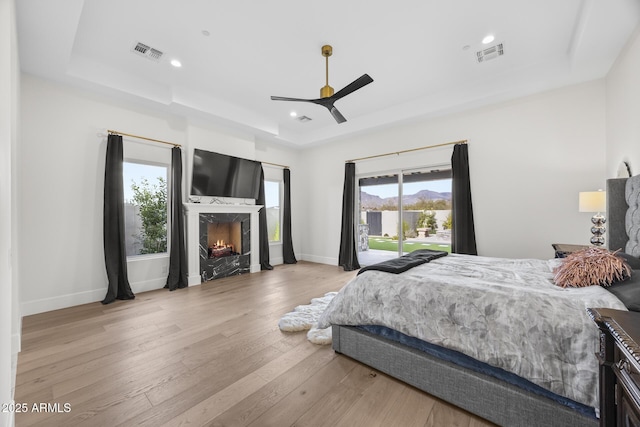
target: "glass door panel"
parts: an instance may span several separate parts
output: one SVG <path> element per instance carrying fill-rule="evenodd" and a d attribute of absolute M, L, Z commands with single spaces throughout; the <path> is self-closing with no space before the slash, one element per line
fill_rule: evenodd
<path fill-rule="evenodd" d="M 404 254 L 420 249 L 445 250 L 450 252 L 451 245 L 450 234 L 451 210 L 451 170 L 441 171 L 421 171 L 403 171 L 402 177 L 402 202 L 400 208 L 403 234 L 402 249 Z"/>
<path fill-rule="evenodd" d="M 399 253 L 398 240 L 398 204 L 399 196 L 398 175 L 386 175 L 359 179 L 358 241 L 358 258 L 361 265 L 369 265 L 397 257 Z"/>

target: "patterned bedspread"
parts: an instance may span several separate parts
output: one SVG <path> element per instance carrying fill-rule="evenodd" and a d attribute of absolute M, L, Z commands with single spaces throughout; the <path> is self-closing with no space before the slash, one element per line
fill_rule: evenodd
<path fill-rule="evenodd" d="M 335 297 L 320 318 L 318 327 L 325 328 L 331 325 L 382 325 L 414 337 L 461 352 L 476 359 L 517 374 L 555 393 L 593 407 L 598 407 L 598 364 L 595 354 L 598 342 L 598 331 L 585 310 L 589 307 L 605 307 L 626 310 L 625 306 L 613 295 L 599 286 L 580 288 L 560 288 L 552 283 L 553 269 L 561 260 L 505 259 L 451 254 L 398 275 L 370 270 L 354 278 Z"/>

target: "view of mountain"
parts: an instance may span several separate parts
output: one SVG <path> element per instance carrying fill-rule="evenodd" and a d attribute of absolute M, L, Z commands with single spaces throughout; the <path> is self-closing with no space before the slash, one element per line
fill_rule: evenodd
<path fill-rule="evenodd" d="M 411 195 L 403 195 L 403 205 L 408 205 L 416 203 L 422 200 L 451 200 L 451 192 L 437 192 L 429 190 L 423 190 Z M 360 191 L 361 197 L 360 201 L 363 208 L 375 209 L 387 204 L 397 204 L 398 200 L 398 197 L 393 197 L 381 198 L 380 196 L 368 194 L 364 191 Z"/>

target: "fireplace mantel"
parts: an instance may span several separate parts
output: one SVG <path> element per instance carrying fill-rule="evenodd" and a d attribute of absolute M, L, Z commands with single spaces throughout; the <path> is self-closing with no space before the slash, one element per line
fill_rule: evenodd
<path fill-rule="evenodd" d="M 187 240 L 186 245 L 188 264 L 188 282 L 190 286 L 200 284 L 202 280 L 200 269 L 200 260 L 199 218 L 200 214 L 215 213 L 227 213 L 231 214 L 235 213 L 250 214 L 251 231 L 250 236 L 251 243 L 250 262 L 250 272 L 260 272 L 259 253 L 259 223 L 258 212 L 264 206 L 260 205 L 234 204 L 214 204 L 192 203 L 184 203 L 187 232 Z"/>
<path fill-rule="evenodd" d="M 183 203 L 184 208 L 188 214 L 192 212 L 196 214 L 203 213 L 257 213 L 264 206 L 262 205 L 234 204 L 223 204 Z"/>

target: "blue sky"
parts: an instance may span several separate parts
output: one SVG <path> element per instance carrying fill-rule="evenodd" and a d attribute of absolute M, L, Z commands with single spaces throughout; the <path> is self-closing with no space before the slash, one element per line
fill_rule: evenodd
<path fill-rule="evenodd" d="M 279 191 L 280 183 L 271 181 L 265 181 L 265 199 L 266 203 L 265 204 L 267 208 L 277 206 L 279 206 Z"/>
<path fill-rule="evenodd" d="M 441 192 L 451 192 L 451 179 L 446 179 L 444 180 L 437 180 L 425 182 L 407 183 L 403 185 L 403 193 L 406 195 L 410 195 L 415 194 L 421 190 L 427 189 L 432 191 Z M 398 184 L 385 184 L 383 185 L 361 187 L 363 191 L 371 195 L 376 195 L 382 198 L 391 197 L 398 197 Z"/>
<path fill-rule="evenodd" d="M 124 200 L 129 201 L 133 200 L 133 192 L 131 188 L 132 180 L 139 184 L 145 176 L 151 184 L 156 184 L 158 180 L 154 178 L 162 176 L 166 181 L 167 179 L 168 168 L 165 166 L 150 165 L 137 163 L 131 163 L 125 161 L 123 165 Z"/>

